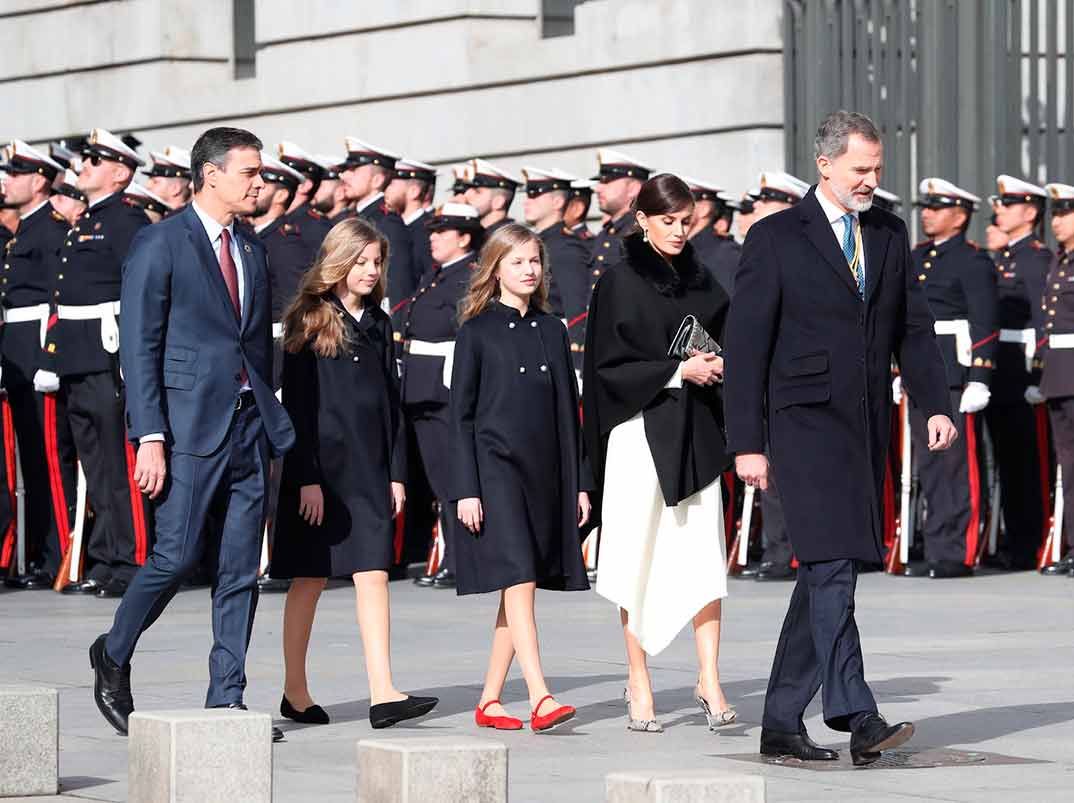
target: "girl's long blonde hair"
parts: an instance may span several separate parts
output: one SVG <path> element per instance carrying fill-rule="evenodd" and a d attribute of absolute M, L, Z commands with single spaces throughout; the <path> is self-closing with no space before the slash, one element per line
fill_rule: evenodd
<path fill-rule="evenodd" d="M 346 278 L 362 251 L 373 242 L 380 242 L 382 261 L 380 280 L 365 300 L 365 306 L 378 306 L 384 297 L 389 255 L 389 245 L 385 236 L 370 223 L 360 218 L 349 218 L 335 225 L 325 237 L 314 264 L 303 276 L 296 296 L 284 314 L 284 349 L 295 354 L 309 342 L 317 356 L 330 358 L 338 356 L 347 339 L 346 329 L 330 299 L 337 285 Z"/>
<path fill-rule="evenodd" d="M 471 274 L 468 291 L 459 304 L 458 317 L 460 325 L 484 311 L 492 300 L 499 296 L 498 280 L 495 273 L 500 261 L 513 249 L 530 241 L 537 242 L 542 268 L 542 279 L 530 299 L 530 307 L 549 312 L 548 302 L 550 275 L 550 266 L 546 247 L 536 232 L 527 226 L 515 222 L 500 227 L 491 235 L 479 253 L 477 267 Z"/>

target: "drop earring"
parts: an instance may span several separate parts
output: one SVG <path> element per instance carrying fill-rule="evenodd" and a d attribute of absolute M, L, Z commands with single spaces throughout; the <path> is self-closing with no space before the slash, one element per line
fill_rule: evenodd
<path fill-rule="evenodd" d="M 648 230 L 647 229 L 643 229 L 643 241 L 645 242 L 649 242 Z"/>

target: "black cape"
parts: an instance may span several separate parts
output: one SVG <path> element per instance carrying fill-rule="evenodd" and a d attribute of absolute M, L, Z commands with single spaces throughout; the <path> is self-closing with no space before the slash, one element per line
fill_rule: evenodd
<path fill-rule="evenodd" d="M 601 275 L 590 302 L 585 351 L 583 416 L 588 452 L 598 487 L 602 487 L 608 437 L 613 428 L 642 412 L 649 446 L 666 505 L 673 506 L 712 483 L 729 464 L 723 432 L 722 396 L 720 386 L 700 387 L 686 382 L 680 390 L 664 388 L 680 363 L 666 352 L 685 315 L 692 313 L 713 337 L 720 340 L 729 302 L 727 294 L 697 261 L 689 243 L 674 261 L 674 269 L 635 233 L 624 239 L 625 262 Z"/>

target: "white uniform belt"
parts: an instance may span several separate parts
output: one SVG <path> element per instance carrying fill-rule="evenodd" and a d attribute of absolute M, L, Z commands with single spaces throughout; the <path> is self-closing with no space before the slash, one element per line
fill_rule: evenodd
<path fill-rule="evenodd" d="M 47 329 L 50 310 L 48 303 L 44 303 L 32 306 L 11 308 L 5 309 L 0 307 L 0 316 L 4 323 L 13 324 L 18 323 L 37 322 L 39 326 L 39 334 L 40 346 L 44 348 L 47 336 Z"/>
<path fill-rule="evenodd" d="M 282 321 L 277 322 L 272 322 L 272 337 L 275 339 L 279 339 L 283 337 L 284 331 L 284 326 Z"/>
<path fill-rule="evenodd" d="M 972 340 L 970 334 L 969 320 L 963 319 L 954 320 L 936 320 L 934 326 L 935 335 L 950 335 L 955 337 L 956 355 L 958 363 L 966 367 L 970 367 L 972 363 Z"/>
<path fill-rule="evenodd" d="M 57 312 L 59 320 L 99 320 L 101 324 L 101 339 L 104 350 L 109 353 L 114 354 L 119 351 L 119 331 L 115 316 L 120 313 L 120 300 L 91 305 L 58 305 Z"/>
<path fill-rule="evenodd" d="M 442 380 L 444 387 L 450 389 L 455 345 L 455 341 L 431 342 L 411 339 L 407 344 L 406 351 L 413 355 L 420 356 L 427 356 L 442 357 L 444 361 L 442 373 Z"/>
<path fill-rule="evenodd" d="M 1055 349 L 1067 349 L 1074 348 L 1074 333 L 1065 333 L 1067 334 L 1050 335 L 1048 342 L 1049 347 Z"/>
<path fill-rule="evenodd" d="M 1026 367 L 1027 372 L 1031 371 L 1033 359 L 1035 355 L 1037 339 L 1035 329 L 1031 328 L 1018 330 L 1006 329 L 1001 329 L 999 333 L 999 341 L 1007 343 L 1020 344 L 1024 347 Z"/>

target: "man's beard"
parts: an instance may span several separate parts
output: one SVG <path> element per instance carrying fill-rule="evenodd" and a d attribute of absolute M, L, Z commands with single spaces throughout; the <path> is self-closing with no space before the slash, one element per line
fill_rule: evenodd
<path fill-rule="evenodd" d="M 874 196 L 871 193 L 868 200 L 864 201 L 855 196 L 853 192 L 845 190 L 833 181 L 831 184 L 831 188 L 837 199 L 844 207 L 853 212 L 861 213 L 869 210 L 873 203 Z"/>

